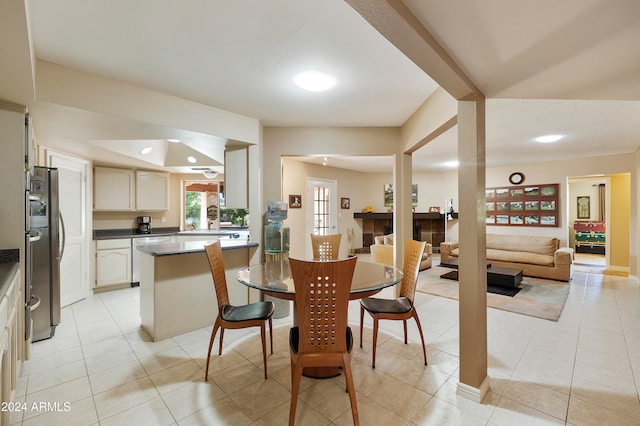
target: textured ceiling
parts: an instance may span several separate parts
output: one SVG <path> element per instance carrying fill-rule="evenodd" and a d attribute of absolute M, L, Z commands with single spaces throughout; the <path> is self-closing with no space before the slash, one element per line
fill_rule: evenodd
<path fill-rule="evenodd" d="M 343 0 L 281 0 L 259 1 L 187 0 L 180 2 L 145 0 L 31 0 L 29 4 L 32 36 L 37 58 L 210 105 L 261 120 L 265 126 L 400 126 L 437 86 L 430 77 Z M 459 0 L 454 2 L 406 0 L 405 4 L 474 83 L 487 95 L 487 164 L 504 164 L 526 158 L 529 163 L 580 156 L 635 152 L 640 140 L 640 54 L 640 2 L 633 0 L 531 0 L 515 2 L 508 0 Z M 80 136 L 104 130 L 113 119 L 78 111 L 61 115 L 57 106 L 37 105 L 42 117 L 39 132 L 53 134 L 63 116 L 70 121 L 66 128 L 81 127 L 76 136 L 60 142 L 85 155 L 136 163 L 135 151 L 127 158 L 112 151 L 108 144 L 86 144 Z M 417 170 L 438 170 L 443 159 L 456 158 L 456 132 L 453 128 L 414 154 Z M 339 83 L 333 91 L 311 95 L 295 87 L 290 80 L 297 71 L 313 67 L 336 74 Z M 154 128 L 144 135 L 142 124 L 120 120 L 120 131 L 130 126 L 144 139 L 160 139 L 179 130 Z M 374 171 L 391 161 L 344 157 L 343 167 Z M 567 134 L 565 142 L 541 147 L 530 139 L 545 133 Z M 116 140 L 112 135 L 103 135 L 103 139 Z"/>

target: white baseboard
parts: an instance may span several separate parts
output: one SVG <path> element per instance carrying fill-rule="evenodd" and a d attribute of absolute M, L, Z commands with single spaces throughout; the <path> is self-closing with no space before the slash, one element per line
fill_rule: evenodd
<path fill-rule="evenodd" d="M 490 382 L 489 376 L 486 376 L 481 385 L 480 388 L 475 388 L 466 384 L 459 382 L 457 384 L 457 395 L 464 397 L 480 404 L 490 389 L 489 380 Z"/>

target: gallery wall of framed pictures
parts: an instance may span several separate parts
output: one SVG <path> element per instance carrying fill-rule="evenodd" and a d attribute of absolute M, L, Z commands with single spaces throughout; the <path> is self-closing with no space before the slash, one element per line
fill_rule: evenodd
<path fill-rule="evenodd" d="M 486 224 L 500 226 L 556 227 L 560 225 L 559 196 L 559 184 L 543 184 L 539 185 L 515 186 L 486 188 Z"/>

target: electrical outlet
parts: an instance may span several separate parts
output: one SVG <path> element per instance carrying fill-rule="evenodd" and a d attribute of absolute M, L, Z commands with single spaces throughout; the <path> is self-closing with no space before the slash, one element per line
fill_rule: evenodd
<path fill-rule="evenodd" d="M 166 223 L 166 218 L 167 217 L 163 216 L 161 218 L 161 223 Z"/>

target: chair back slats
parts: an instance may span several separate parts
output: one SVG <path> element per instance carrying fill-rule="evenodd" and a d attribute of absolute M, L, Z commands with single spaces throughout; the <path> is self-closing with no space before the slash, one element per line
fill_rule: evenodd
<path fill-rule="evenodd" d="M 413 303 L 414 299 L 420 265 L 421 260 L 426 246 L 426 242 L 419 242 L 407 238 L 405 242 L 403 272 L 403 276 L 400 291 L 400 297 L 405 297 Z"/>
<path fill-rule="evenodd" d="M 313 258 L 317 260 L 338 259 L 342 234 L 320 235 L 311 234 L 312 247 L 313 251 Z"/>
<path fill-rule="evenodd" d="M 213 279 L 216 295 L 218 305 L 219 309 L 221 306 L 230 304 L 228 295 L 225 271 L 221 246 L 219 240 L 213 243 L 205 245 L 205 249 L 208 259 Z"/>
<path fill-rule="evenodd" d="M 357 259 L 356 257 L 344 260 L 332 261 L 306 261 L 295 259 L 290 259 L 290 265 L 296 291 L 296 309 L 300 339 L 298 349 L 299 353 L 320 352 L 345 352 L 347 348 L 346 339 L 348 303 L 352 279 Z"/>

